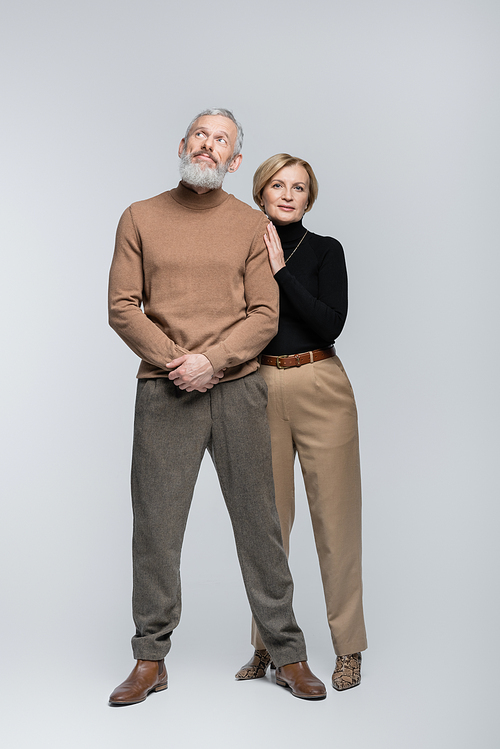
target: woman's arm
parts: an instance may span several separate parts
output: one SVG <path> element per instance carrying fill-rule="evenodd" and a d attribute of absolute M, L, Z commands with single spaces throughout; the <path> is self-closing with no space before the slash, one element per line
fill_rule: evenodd
<path fill-rule="evenodd" d="M 297 277 L 290 272 L 283 261 L 283 265 L 275 273 L 275 278 L 284 294 L 297 315 L 322 339 L 333 342 L 340 334 L 346 321 L 348 302 L 347 273 L 343 248 L 337 240 L 328 237 L 320 238 L 313 238 L 327 245 L 320 255 L 318 271 L 318 296 L 316 297 L 307 290 Z"/>

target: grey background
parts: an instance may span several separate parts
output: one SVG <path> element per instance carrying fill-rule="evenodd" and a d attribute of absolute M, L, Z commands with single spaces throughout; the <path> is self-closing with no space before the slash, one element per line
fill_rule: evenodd
<path fill-rule="evenodd" d="M 493 0 L 372 0 L 229 3 L 91 0 L 87 2 L 19 0 L 3 11 L 0 45 L 2 60 L 2 354 L 2 659 L 0 736 L 7 747 L 121 747 L 167 745 L 189 748 L 322 745 L 366 748 L 498 746 L 498 488 L 498 389 L 499 5 Z M 211 464 L 204 462 L 191 513 L 183 556 L 184 612 L 169 658 L 170 689 L 131 709 L 110 710 L 106 696 L 131 668 L 129 465 L 137 359 L 107 326 L 105 296 L 115 228 L 124 207 L 177 184 L 177 145 L 191 116 L 206 106 L 229 106 L 245 126 L 243 167 L 224 187 L 249 202 L 252 172 L 263 159 L 284 149 L 311 161 L 320 181 L 320 199 L 306 221 L 310 230 L 338 237 L 346 249 L 350 279 L 350 315 L 337 347 L 357 393 L 361 428 L 364 496 L 365 601 L 369 640 L 362 687 L 314 705 L 295 699 L 268 679 L 246 684 L 233 682 L 233 673 L 250 655 L 248 614 L 229 524 Z M 311 666 L 327 682 L 334 664 L 304 494 L 301 489 L 291 562 L 296 584 L 296 613 L 307 637 Z"/>

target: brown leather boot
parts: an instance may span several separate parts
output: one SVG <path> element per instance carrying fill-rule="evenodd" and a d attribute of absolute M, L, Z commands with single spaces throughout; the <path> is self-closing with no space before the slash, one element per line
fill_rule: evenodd
<path fill-rule="evenodd" d="M 253 657 L 237 672 L 235 676 L 236 680 L 250 680 L 264 677 L 271 661 L 271 657 L 267 650 L 255 650 Z M 271 668 L 273 668 L 273 664 L 271 664 Z"/>
<path fill-rule="evenodd" d="M 109 701 L 109 706 L 124 706 L 136 704 L 145 700 L 149 694 L 167 689 L 168 685 L 168 678 L 164 661 L 163 659 L 159 661 L 138 660 L 134 668 L 126 680 L 115 689 L 110 696 Z"/>
<path fill-rule="evenodd" d="M 332 678 L 332 686 L 338 691 L 344 691 L 359 685 L 361 678 L 361 663 L 362 657 L 360 652 L 341 656 L 337 656 L 335 669 Z"/>
<path fill-rule="evenodd" d="M 276 673 L 276 684 L 289 688 L 294 696 L 304 699 L 321 699 L 325 698 L 327 693 L 325 685 L 312 673 L 306 661 L 290 664 L 277 668 Z"/>

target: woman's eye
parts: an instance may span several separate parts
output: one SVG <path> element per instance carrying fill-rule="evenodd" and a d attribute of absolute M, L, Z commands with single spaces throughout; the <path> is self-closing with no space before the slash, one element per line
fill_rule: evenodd
<path fill-rule="evenodd" d="M 302 192 L 304 188 L 301 186 L 296 186 L 296 188 L 297 190 Z"/>

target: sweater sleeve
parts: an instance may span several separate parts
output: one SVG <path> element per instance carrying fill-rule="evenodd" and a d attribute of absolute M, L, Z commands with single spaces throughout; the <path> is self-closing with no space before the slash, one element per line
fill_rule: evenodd
<path fill-rule="evenodd" d="M 204 353 L 213 365 L 214 371 L 239 365 L 255 358 L 276 334 L 278 325 L 279 290 L 271 271 L 263 238 L 268 221 L 260 219 L 256 230 L 245 266 L 244 289 L 246 304 L 246 317 L 233 327 L 227 338 L 208 348 Z"/>
<path fill-rule="evenodd" d="M 114 254 L 110 270 L 108 300 L 109 324 L 124 341 L 140 358 L 153 365 L 166 370 L 166 364 L 173 359 L 190 352 L 178 346 L 151 320 L 145 315 L 141 308 L 143 297 L 143 271 L 141 239 L 133 220 L 131 209 L 129 207 L 121 217 L 117 230 Z"/>
<path fill-rule="evenodd" d="M 281 269 L 275 274 L 275 278 L 280 288 L 297 315 L 322 339 L 333 343 L 340 334 L 344 326 L 347 314 L 348 302 L 348 293 L 347 272 L 342 245 L 338 241 L 331 238 L 325 238 L 329 243 L 328 249 L 323 254 L 319 261 L 318 272 L 318 297 L 314 296 L 304 286 L 286 267 Z"/>

